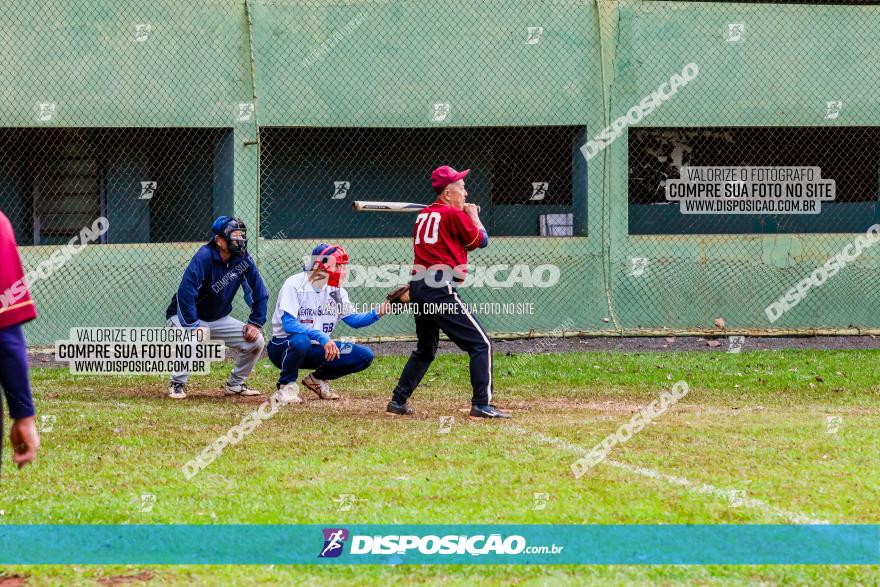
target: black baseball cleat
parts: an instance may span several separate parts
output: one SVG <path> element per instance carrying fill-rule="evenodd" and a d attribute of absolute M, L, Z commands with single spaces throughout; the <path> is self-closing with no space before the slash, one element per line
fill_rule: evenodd
<path fill-rule="evenodd" d="M 511 419 L 510 415 L 501 411 L 493 405 L 488 404 L 486 405 L 473 405 L 470 411 L 469 417 L 474 419 L 481 418 L 506 419 Z"/>
<path fill-rule="evenodd" d="M 393 415 L 414 415 L 414 410 L 406 403 L 400 404 L 392 400 L 387 405 L 386 410 L 386 414 Z"/>

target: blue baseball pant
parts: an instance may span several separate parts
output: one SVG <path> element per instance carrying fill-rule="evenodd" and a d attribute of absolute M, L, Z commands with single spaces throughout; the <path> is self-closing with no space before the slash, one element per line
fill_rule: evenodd
<path fill-rule="evenodd" d="M 275 366 L 282 370 L 278 381 L 278 387 L 297 381 L 299 369 L 314 369 L 313 377 L 323 380 L 333 380 L 349 374 L 361 371 L 369 367 L 375 357 L 372 350 L 365 346 L 348 342 L 336 342 L 340 352 L 339 357 L 332 361 L 326 361 L 323 345 L 313 345 L 311 340 L 304 334 L 297 334 L 287 337 L 274 337 L 267 346 L 269 358 Z"/>

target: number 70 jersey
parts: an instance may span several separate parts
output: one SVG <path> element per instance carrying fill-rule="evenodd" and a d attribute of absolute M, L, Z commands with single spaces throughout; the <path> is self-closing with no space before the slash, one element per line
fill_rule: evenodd
<path fill-rule="evenodd" d="M 415 271 L 425 268 L 440 267 L 459 268 L 462 280 L 466 272 L 467 252 L 476 249 L 479 245 L 481 238 L 480 230 L 465 212 L 439 202 L 435 202 L 421 211 L 415 220 L 413 240 Z"/>

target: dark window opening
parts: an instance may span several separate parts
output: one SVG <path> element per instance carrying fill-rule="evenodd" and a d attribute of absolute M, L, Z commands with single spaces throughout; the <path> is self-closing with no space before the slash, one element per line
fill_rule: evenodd
<path fill-rule="evenodd" d="M 880 129 L 873 127 L 714 127 L 710 128 L 633 128 L 629 130 L 628 187 L 630 234 L 731 234 L 860 232 L 877 221 L 880 190 Z M 666 180 L 679 178 L 681 166 L 702 167 L 734 166 L 739 167 L 820 167 L 822 178 L 836 180 L 836 199 L 832 202 L 823 202 L 819 214 L 681 214 L 678 203 L 665 200 Z"/>
<path fill-rule="evenodd" d="M 490 129 L 492 184 L 492 205 L 555 205 L 568 206 L 572 205 L 573 163 L 572 151 L 577 149 L 575 144 L 581 129 L 577 127 L 508 127 Z"/>
<path fill-rule="evenodd" d="M 578 149 L 583 142 L 584 127 L 556 126 L 548 127 L 412 128 L 261 128 L 261 235 L 266 238 L 381 238 L 411 236 L 414 215 L 395 213 L 356 213 L 350 208 L 353 200 L 395 201 L 428 204 L 435 198 L 430 185 L 430 170 L 447 163 L 457 169 L 472 169 L 466 181 L 468 200 L 481 206 L 481 218 L 492 236 L 528 236 L 578 234 L 586 224 L 586 166 Z M 550 217 L 548 222 L 561 228 L 547 230 L 548 215 L 574 215 L 570 222 Z"/>
<path fill-rule="evenodd" d="M 146 243 L 206 240 L 213 216 L 232 211 L 232 153 L 231 130 L 226 129 L 14 128 L 0 129 L 0 209 L 11 219 L 20 245 L 56 245 L 68 242 L 102 215 L 109 220 L 109 231 L 100 239 L 102 243 Z"/>

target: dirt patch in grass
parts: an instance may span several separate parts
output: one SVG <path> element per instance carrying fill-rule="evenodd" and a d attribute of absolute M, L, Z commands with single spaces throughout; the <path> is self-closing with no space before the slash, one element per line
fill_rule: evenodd
<path fill-rule="evenodd" d="M 614 337 L 568 338 L 550 337 L 512 340 L 497 340 L 493 342 L 494 352 L 512 356 L 522 354 L 542 354 L 576 352 L 622 352 L 626 353 L 659 352 L 727 352 L 731 346 L 727 336 L 715 337 Z M 807 349 L 839 350 L 880 349 L 880 337 L 868 336 L 805 336 L 801 337 L 746 337 L 743 342 L 741 353 L 764 350 Z M 415 342 L 383 342 L 367 344 L 378 355 L 408 355 L 415 349 Z M 54 350 L 46 348 L 33 348 L 28 350 L 32 367 L 50 367 L 67 366 L 67 363 L 55 361 Z M 462 352 L 450 341 L 441 341 L 438 353 L 442 354 Z M 235 357 L 235 350 L 227 352 L 227 362 Z"/>
<path fill-rule="evenodd" d="M 150 571 L 143 571 L 133 575 L 115 575 L 99 578 L 97 582 L 102 585 L 114 586 L 142 582 L 147 582 L 153 580 L 154 574 Z"/>

